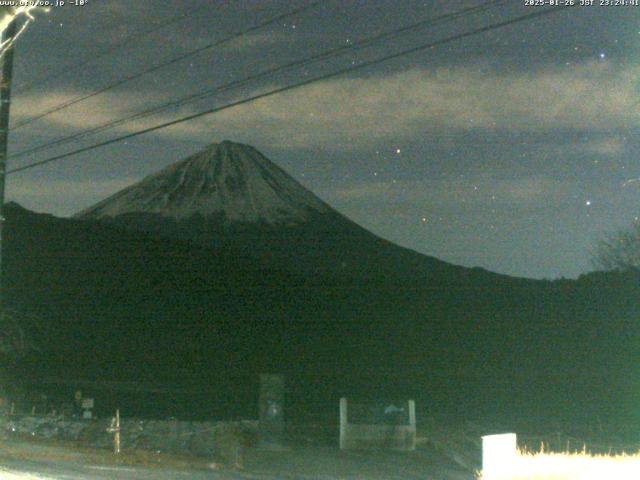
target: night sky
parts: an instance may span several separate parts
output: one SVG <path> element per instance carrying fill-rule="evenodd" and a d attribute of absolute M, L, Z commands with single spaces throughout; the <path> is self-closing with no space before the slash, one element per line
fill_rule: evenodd
<path fill-rule="evenodd" d="M 251 144 L 342 213 L 378 235 L 415 250 L 457 264 L 476 266 L 511 275 L 541 278 L 575 277 L 590 270 L 593 244 L 606 233 L 631 225 L 640 216 L 640 140 L 640 6 L 595 6 L 573 8 L 456 41 L 66 159 L 8 177 L 8 198 L 36 211 L 68 216 L 157 170 L 224 139 Z M 171 58 L 311 2 L 305 1 L 88 0 L 87 5 L 56 7 L 38 15 L 16 48 L 12 119 L 16 123 Z M 236 80 L 340 46 L 355 45 L 363 39 L 445 13 L 483 3 L 479 1 L 327 0 L 299 15 L 241 37 L 10 132 L 10 152 L 15 153 L 65 135 Z M 318 75 L 546 8 L 525 6 L 525 0 L 510 0 L 479 14 L 410 32 L 328 60 L 245 84 L 241 87 L 46 151 L 9 160 L 12 168 Z M 163 27 L 163 23 L 182 12 L 186 17 Z"/>

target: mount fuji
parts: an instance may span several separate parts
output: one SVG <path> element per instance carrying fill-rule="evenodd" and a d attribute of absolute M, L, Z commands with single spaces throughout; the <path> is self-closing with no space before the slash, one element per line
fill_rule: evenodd
<path fill-rule="evenodd" d="M 77 218 L 92 219 L 116 218 L 125 215 L 155 215 L 178 221 L 184 221 L 194 216 L 215 217 L 227 223 L 262 223 L 270 225 L 293 225 L 303 223 L 313 214 L 326 214 L 332 209 L 254 148 L 246 145 L 223 141 L 166 168 L 123 190 L 76 215 Z"/>
<path fill-rule="evenodd" d="M 186 241 L 215 248 L 244 259 L 265 263 L 289 270 L 312 272 L 338 272 L 359 276 L 383 269 L 392 275 L 406 268 L 420 270 L 431 275 L 438 272 L 463 269 L 398 246 L 380 238 L 356 224 L 332 208 L 303 186 L 253 147 L 228 141 L 212 144 L 203 150 L 155 173 L 75 215 L 74 219 L 101 222 L 132 230 L 156 234 L 169 239 Z"/>

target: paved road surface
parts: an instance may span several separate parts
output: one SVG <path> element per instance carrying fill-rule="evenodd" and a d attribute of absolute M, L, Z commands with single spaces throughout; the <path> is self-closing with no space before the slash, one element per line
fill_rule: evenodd
<path fill-rule="evenodd" d="M 164 480 L 309 480 L 316 478 L 323 480 L 331 480 L 330 476 L 319 476 L 279 475 L 275 476 L 233 472 L 201 471 L 177 471 L 141 468 L 103 466 L 87 466 L 74 463 L 56 462 L 10 461 L 12 462 L 4 462 L 0 470 L 0 479 L 6 480 Z M 441 472 L 433 476 L 428 475 L 422 478 L 438 480 L 470 480 L 471 476 L 452 471 L 445 474 Z M 353 476 L 352 480 L 365 478 L 361 476 Z M 348 480 L 350 477 L 339 477 L 343 480 Z"/>
<path fill-rule="evenodd" d="M 475 480 L 475 475 L 468 469 L 462 469 L 432 449 L 424 449 L 413 452 L 343 452 L 334 447 L 300 447 L 279 452 L 261 451 L 249 451 L 244 457 L 245 471 L 225 470 L 208 470 L 185 466 L 183 471 L 177 465 L 162 467 L 131 466 L 114 464 L 79 451 L 53 446 L 33 444 L 25 442 L 13 442 L 0 447 L 0 480 L 206 480 L 381 480 Z"/>
<path fill-rule="evenodd" d="M 102 466 L 85 466 L 80 464 L 63 462 L 4 461 L 0 471 L 0 479 L 5 480 L 127 480 L 231 480 L 264 479 L 268 478 L 250 475 L 242 475 L 232 472 L 196 471 L 181 472 L 168 470 L 124 467 Z"/>

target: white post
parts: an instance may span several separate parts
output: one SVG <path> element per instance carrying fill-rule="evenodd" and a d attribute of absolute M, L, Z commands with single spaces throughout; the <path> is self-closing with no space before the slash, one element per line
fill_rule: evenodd
<path fill-rule="evenodd" d="M 116 410 L 115 425 L 114 448 L 114 454 L 117 454 L 116 455 L 120 454 L 121 448 L 121 444 L 120 429 L 121 431 L 120 422 L 120 418 L 119 409 Z"/>
<path fill-rule="evenodd" d="M 116 411 L 116 416 L 112 418 L 110 426 L 106 431 L 114 434 L 114 454 L 119 455 L 121 450 L 120 439 L 120 419 L 119 408 Z"/>
<path fill-rule="evenodd" d="M 515 433 L 510 433 L 506 434 L 492 435 L 482 437 L 483 443 L 483 467 L 482 476 L 483 480 L 492 480 L 505 477 L 516 463 L 518 454 L 517 449 L 517 438 Z"/>
<path fill-rule="evenodd" d="M 340 400 L 340 434 L 339 441 L 340 449 L 342 450 L 346 449 L 347 423 L 348 425 L 348 406 L 346 397 L 342 397 Z"/>
<path fill-rule="evenodd" d="M 408 403 L 409 423 L 411 430 L 411 437 L 412 435 L 411 443 L 408 448 L 412 451 L 416 449 L 416 438 L 417 432 L 416 423 L 415 400 L 409 400 Z"/>
<path fill-rule="evenodd" d="M 415 430 L 416 426 L 416 418 L 415 405 L 415 401 L 413 400 L 409 400 L 408 402 L 409 416 L 409 425 L 413 427 Z"/>

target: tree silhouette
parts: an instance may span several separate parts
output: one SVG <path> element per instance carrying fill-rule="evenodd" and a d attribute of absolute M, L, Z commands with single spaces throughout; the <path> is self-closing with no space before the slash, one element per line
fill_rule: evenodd
<path fill-rule="evenodd" d="M 619 231 L 598 242 L 594 255 L 593 262 L 595 266 L 607 270 L 628 270 L 635 269 L 640 270 L 640 222 L 636 222 L 630 228 Z"/>

